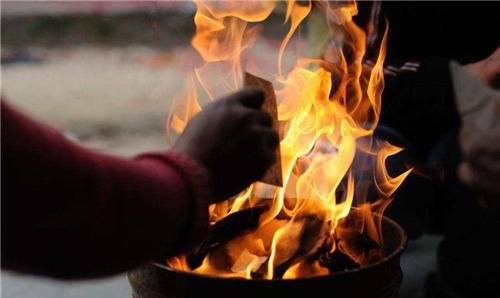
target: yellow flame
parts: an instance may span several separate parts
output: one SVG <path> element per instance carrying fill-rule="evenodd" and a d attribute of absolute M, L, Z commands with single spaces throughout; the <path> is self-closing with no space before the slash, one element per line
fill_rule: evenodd
<path fill-rule="evenodd" d="M 187 78 L 187 86 L 185 94 L 181 94 L 181 95 L 174 99 L 173 106 L 169 115 L 168 120 L 169 126 L 173 129 L 175 133 L 180 134 L 184 129 L 189 121 L 195 115 L 200 111 L 201 111 L 201 107 L 198 101 L 198 95 L 192 75 Z M 167 133 L 170 131 L 167 127 Z"/>
<path fill-rule="evenodd" d="M 278 74 L 281 79 L 283 79 L 282 73 L 282 61 L 284 52 L 287 45 L 290 40 L 302 21 L 303 21 L 310 12 L 312 7 L 312 4 L 310 0 L 308 1 L 307 5 L 302 5 L 298 3 L 294 0 L 286 1 L 287 10 L 286 11 L 285 24 L 289 19 L 291 22 L 290 29 L 289 31 L 283 40 L 280 46 L 278 57 Z"/>
<path fill-rule="evenodd" d="M 242 77 L 240 58 L 243 51 L 252 45 L 259 31 L 258 27 L 248 28 L 248 22 L 259 22 L 264 20 L 270 15 L 274 8 L 274 2 L 264 1 L 196 1 L 197 11 L 194 18 L 196 33 L 192 40 L 192 45 L 199 53 L 206 63 L 195 70 L 196 77 L 211 100 L 212 99 L 239 89 Z"/>
<path fill-rule="evenodd" d="M 381 194 L 383 194 L 387 197 L 391 197 L 397 189 L 402 183 L 410 173 L 412 170 L 411 168 L 398 176 L 393 178 L 387 173 L 386 166 L 386 162 L 387 158 L 400 152 L 404 149 L 390 144 L 387 142 L 383 142 L 383 146 L 378 153 L 377 157 L 376 170 L 374 175 L 375 185 Z"/>
<path fill-rule="evenodd" d="M 293 279 L 305 276 L 309 277 L 325 275 L 329 273 L 328 269 L 321 266 L 318 260 L 312 262 L 302 261 L 290 267 L 283 275 L 283 279 Z"/>
<path fill-rule="evenodd" d="M 383 245 L 379 217 L 374 217 L 374 212 L 382 212 L 389 203 L 395 191 L 408 175 L 411 169 L 394 178 L 389 175 L 386 168 L 385 159 L 403 150 L 386 142 L 373 142 L 372 138 L 381 110 L 381 97 L 384 86 L 383 65 L 386 53 L 387 28 L 385 32 L 374 67 L 368 71 L 363 68 L 367 34 L 351 20 L 357 13 L 356 3 L 320 1 L 334 41 L 325 53 L 325 59 L 299 57 L 292 70 L 285 72 L 282 68 L 282 61 L 286 47 L 313 7 L 311 0 L 304 4 L 289 0 L 286 4 L 285 23 L 290 22 L 290 29 L 279 46 L 275 82 L 278 105 L 278 118 L 283 129 L 283 138 L 280 143 L 282 170 L 284 184 L 283 188 L 255 183 L 231 200 L 210 206 L 210 222 L 214 223 L 229 214 L 248 207 L 264 204 L 271 208 L 260 218 L 259 227 L 233 239 L 211 252 L 193 272 L 230 277 L 253 278 L 257 276 L 269 279 L 275 278 L 276 268 L 288 265 L 282 277 L 287 279 L 328 274 L 329 270 L 321 265 L 319 261 L 305 258 L 324 244 L 332 254 L 337 248 L 360 264 L 365 264 L 380 256 L 381 252 L 359 251 L 351 236 L 362 233 L 378 244 Z M 197 8 L 195 17 L 196 33 L 192 40 L 192 45 L 204 60 L 203 64 L 193 70 L 194 76 L 188 79 L 188 89 L 181 101 L 175 101 L 169 121 L 170 129 L 179 135 L 191 117 L 201 110 L 200 97 L 210 100 L 239 89 L 242 83 L 242 53 L 254 44 L 262 28 L 253 24 L 266 20 L 279 2 L 271 1 L 195 1 Z M 169 266 L 181 270 L 190 271 L 184 256 L 168 259 Z M 356 173 L 367 170 L 373 171 L 373 181 L 365 181 L 357 178 Z M 366 197 L 371 184 L 378 190 L 378 201 L 370 200 Z M 366 155 L 366 162 L 354 165 L 355 158 L 361 152 Z M 196 92 L 196 85 L 201 86 L 203 92 Z"/>

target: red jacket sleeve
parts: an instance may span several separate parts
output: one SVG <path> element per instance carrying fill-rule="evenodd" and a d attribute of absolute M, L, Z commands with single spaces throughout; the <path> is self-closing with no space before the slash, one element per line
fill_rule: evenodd
<path fill-rule="evenodd" d="M 79 147 L 54 130 L 31 120 L 2 102 L 2 145 L 2 268 L 66 278 L 93 277 L 121 272 L 154 258 L 174 254 L 197 240 L 204 232 L 208 225 L 208 195 L 207 180 L 202 168 L 196 163 L 183 155 L 171 152 L 141 155 L 132 160 L 108 156 Z"/>

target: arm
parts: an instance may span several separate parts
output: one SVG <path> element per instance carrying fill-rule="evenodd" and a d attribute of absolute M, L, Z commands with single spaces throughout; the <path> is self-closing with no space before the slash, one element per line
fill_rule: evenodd
<path fill-rule="evenodd" d="M 262 92 L 248 89 L 221 99 L 207 106 L 192 119 L 174 146 L 175 152 L 143 154 L 133 160 L 118 158 L 94 152 L 77 146 L 52 129 L 33 121 L 2 103 L 2 268 L 63 278 L 77 278 L 107 275 L 133 268 L 143 262 L 177 253 L 202 237 L 208 225 L 208 204 L 218 202 L 233 196 L 262 176 L 275 157 L 275 149 L 279 142 L 277 133 L 272 129 L 270 116 L 260 109 L 264 98 Z"/>
<path fill-rule="evenodd" d="M 43 273 L 61 277 L 69 277 L 112 274 L 137 265 L 142 261 L 164 254 L 173 254 L 202 234 L 208 223 L 207 216 L 208 196 L 207 179 L 199 165 L 182 154 L 166 153 L 142 155 L 133 160 L 122 159 L 93 152 L 77 146 L 52 129 L 31 120 L 6 105 L 2 105 L 2 266 L 23 271 Z"/>
<path fill-rule="evenodd" d="M 463 154 L 463 159 L 458 170 L 458 176 L 463 183 L 483 196 L 483 206 L 495 207 L 498 211 L 500 205 L 497 198 L 500 193 L 500 187 L 498 183 L 500 176 L 500 122 L 500 46 L 488 57 L 478 62 L 462 66 L 456 64 L 452 65 L 452 70 L 456 93 L 456 100 L 463 122 L 460 132 L 459 144 Z"/>

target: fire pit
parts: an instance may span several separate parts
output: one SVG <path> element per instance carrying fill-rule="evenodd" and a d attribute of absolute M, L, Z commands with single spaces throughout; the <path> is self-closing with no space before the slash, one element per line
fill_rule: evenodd
<path fill-rule="evenodd" d="M 231 199 L 209 207 L 211 228 L 204 242 L 184 254 L 144 266 L 128 274 L 136 297 L 198 297 L 202 296 L 243 297 L 259 297 L 273 295 L 292 297 L 323 294 L 357 297 L 397 297 L 402 278 L 398 260 L 406 244 L 406 234 L 397 224 L 382 215 L 398 188 L 412 170 L 408 168 L 389 174 L 386 160 L 404 149 L 373 137 L 381 111 L 381 97 L 384 85 L 383 65 L 386 52 L 387 27 L 371 57 L 366 56 L 367 34 L 352 20 L 358 9 L 354 2 L 306 1 L 196 1 L 197 10 L 194 19 L 196 31 L 191 43 L 203 60 L 188 78 L 185 92 L 174 101 L 168 122 L 169 134 L 181 134 L 188 122 L 202 107 L 202 103 L 239 89 L 244 85 L 262 88 L 266 97 L 262 108 L 273 117 L 273 127 L 281 135 L 277 161 L 262 178 Z M 292 64 L 285 64 L 288 43 L 302 44 L 292 37 L 313 9 L 324 14 L 325 30 L 330 30 L 331 36 L 321 58 L 302 57 L 298 51 Z M 286 12 L 283 16 L 290 27 L 279 48 L 275 67 L 270 62 L 251 50 L 260 32 L 265 30 L 265 21 L 275 11 Z M 256 77 L 270 67 L 275 75 L 266 75 L 269 81 Z"/>
<path fill-rule="evenodd" d="M 286 280 L 282 279 L 274 280 L 251 280 L 235 278 L 225 278 L 180 271 L 166 266 L 164 262 L 159 262 L 147 264 L 128 273 L 128 277 L 133 290 L 133 297 L 140 298 L 181 297 L 201 297 L 206 296 L 229 297 L 267 297 L 275 294 L 281 297 L 304 297 L 317 293 L 358 298 L 367 297 L 373 298 L 380 297 L 388 298 L 397 297 L 402 279 L 399 258 L 405 247 L 407 239 L 404 231 L 398 224 L 386 217 L 382 218 L 382 230 L 385 241 L 384 250 L 384 257 L 378 261 L 360 268 L 343 271 L 323 276 Z"/>

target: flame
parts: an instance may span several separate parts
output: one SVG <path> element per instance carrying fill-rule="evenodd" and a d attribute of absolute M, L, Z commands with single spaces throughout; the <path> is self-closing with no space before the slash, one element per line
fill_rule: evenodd
<path fill-rule="evenodd" d="M 279 48 L 276 64 L 276 94 L 278 101 L 278 119 L 282 125 L 284 135 L 280 143 L 284 187 L 255 183 L 234 198 L 209 207 L 211 224 L 233 212 L 257 205 L 269 205 L 268 211 L 261 216 L 258 228 L 245 233 L 212 250 L 199 268 L 189 268 L 185 255 L 168 259 L 168 265 L 179 270 L 228 277 L 278 279 L 289 279 L 329 274 L 330 270 L 313 257 L 321 248 L 332 254 L 338 250 L 360 265 L 367 264 L 383 256 L 383 239 L 381 229 L 381 218 L 373 215 L 383 211 L 391 201 L 395 191 L 408 175 L 411 169 L 394 178 L 389 175 L 386 168 L 386 159 L 403 149 L 371 137 L 378 123 L 381 107 L 381 97 L 384 86 L 383 65 L 386 53 L 387 27 L 372 69 L 363 68 L 366 45 L 366 33 L 351 20 L 357 13 L 356 2 L 333 3 L 326 1 L 318 3 L 325 12 L 325 19 L 331 31 L 332 40 L 322 59 L 299 57 L 290 71 L 283 70 L 282 62 L 286 47 L 303 21 L 307 18 L 313 6 L 311 0 L 305 3 L 289 0 L 286 4 L 285 23 L 290 22 L 290 27 Z M 187 91 L 173 104 L 167 129 L 180 134 L 190 119 L 201 110 L 201 98 L 211 100 L 240 88 L 242 84 L 242 54 L 254 45 L 262 28 L 257 23 L 265 21 L 279 4 L 273 1 L 195 1 L 197 8 L 195 17 L 196 33 L 192 40 L 192 45 L 204 60 L 203 64 L 193 70 L 193 75 L 188 78 Z M 372 244 L 374 249 L 363 249 L 359 244 L 359 235 Z M 376 199 L 369 195 L 375 189 Z"/>
<path fill-rule="evenodd" d="M 377 158 L 376 171 L 374 175 L 375 184 L 379 192 L 383 194 L 387 197 L 391 197 L 398 187 L 405 179 L 410 173 L 412 169 L 410 169 L 405 172 L 394 178 L 390 177 L 386 170 L 385 166 L 387 158 L 400 152 L 404 149 L 393 145 L 385 141 L 383 146 L 378 153 Z"/>
<path fill-rule="evenodd" d="M 170 126 L 175 133 L 180 134 L 184 129 L 191 118 L 198 113 L 202 109 L 197 99 L 198 95 L 195 85 L 194 80 L 192 75 L 190 75 L 187 80 L 186 92 L 174 99 L 174 107 L 168 117 L 168 122 Z M 170 131 L 167 126 L 168 139 L 170 139 Z"/>
<path fill-rule="evenodd" d="M 291 25 L 289 31 L 283 40 L 280 47 L 278 57 L 278 74 L 281 80 L 283 79 L 282 72 L 282 60 L 286 46 L 301 23 L 311 11 L 312 5 L 311 1 L 309 0 L 307 6 L 299 5 L 295 0 L 291 0 L 286 2 L 286 12 L 285 23 L 290 20 Z"/>
<path fill-rule="evenodd" d="M 312 262 L 302 261 L 290 267 L 283 275 L 283 279 L 293 279 L 305 276 L 311 277 L 325 275 L 329 274 L 329 269 L 325 268 L 320 265 L 319 261 L 316 260 Z"/>

